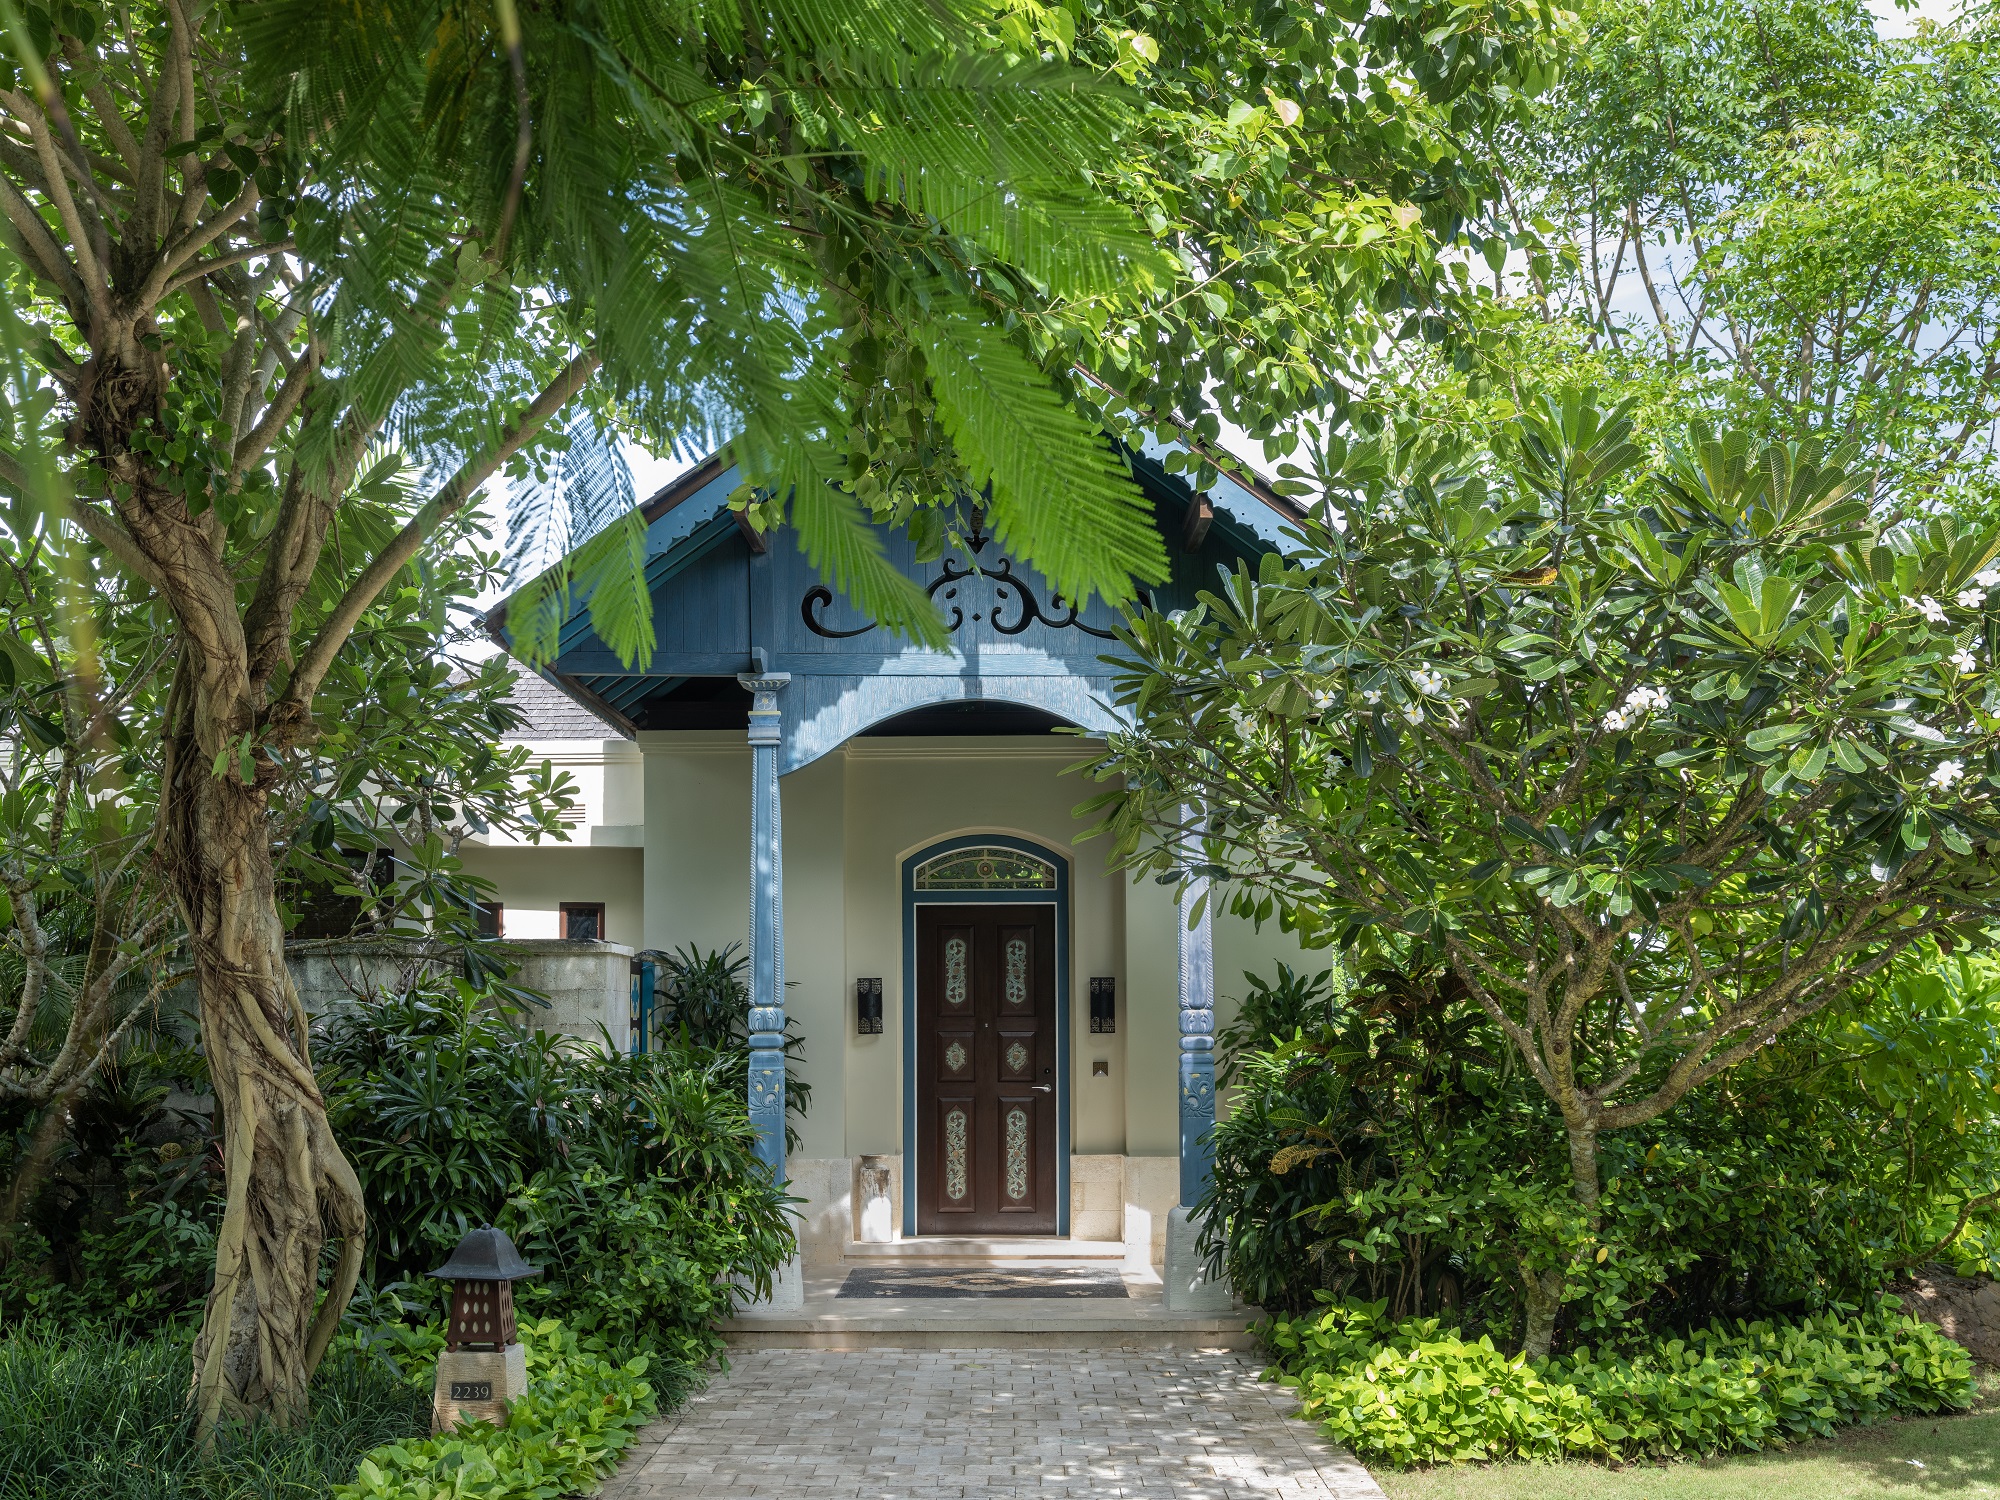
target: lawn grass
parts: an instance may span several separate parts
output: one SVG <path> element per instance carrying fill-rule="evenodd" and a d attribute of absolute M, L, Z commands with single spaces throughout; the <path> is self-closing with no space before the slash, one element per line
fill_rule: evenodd
<path fill-rule="evenodd" d="M 429 1394 L 413 1388 L 381 1360 L 349 1351 L 330 1357 L 313 1383 L 311 1420 L 295 1431 L 226 1426 L 210 1456 L 199 1453 L 187 1404 L 192 1328 L 139 1338 L 83 1329 L 12 1329 L 0 1338 L 0 1500 L 289 1500 L 323 1500 L 332 1485 L 351 1480 L 360 1457 L 380 1444 L 427 1431 Z"/>
<path fill-rule="evenodd" d="M 2000 1497 L 2000 1379 L 1988 1376 L 1974 1410 L 1962 1415 L 1897 1419 L 1848 1429 L 1831 1438 L 1773 1452 L 1657 1465 L 1630 1465 L 1614 1470 L 1596 1463 L 1517 1463 L 1401 1472 L 1374 1470 L 1388 1500 L 1947 1500 L 1951 1497 Z"/>

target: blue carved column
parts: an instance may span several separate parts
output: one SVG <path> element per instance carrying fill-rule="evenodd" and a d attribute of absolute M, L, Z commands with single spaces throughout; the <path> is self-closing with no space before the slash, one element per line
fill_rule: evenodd
<path fill-rule="evenodd" d="M 752 750 L 751 913 L 748 950 L 750 977 L 748 1108 L 757 1139 L 756 1151 L 780 1184 L 789 1179 L 786 1166 L 785 1011 L 784 1007 L 781 798 L 779 784 L 779 752 L 782 740 L 782 718 L 776 695 L 790 682 L 789 674 L 765 672 L 738 676 L 740 684 L 754 696 L 748 719 L 748 739 Z M 769 1302 L 784 1307 L 804 1306 L 802 1264 L 796 1256 L 775 1275 Z"/>
<path fill-rule="evenodd" d="M 1215 1024 L 1213 940 L 1208 878 L 1191 880 L 1181 892 L 1178 906 L 1177 979 L 1179 1026 L 1178 1063 L 1180 1202 L 1169 1214 L 1166 1249 L 1165 1298 L 1168 1310 L 1188 1312 L 1228 1312 L 1233 1300 L 1226 1281 L 1212 1278 L 1197 1245 L 1199 1230 L 1191 1215 L 1194 1207 L 1207 1192 L 1213 1175 L 1214 1151 L 1211 1137 L 1215 1121 L 1215 1070 L 1213 1054 Z"/>
<path fill-rule="evenodd" d="M 739 683 L 754 696 L 747 729 L 752 752 L 751 913 L 748 949 L 750 981 L 748 1096 L 750 1118 L 757 1134 L 757 1152 L 779 1182 L 785 1181 L 785 1025 L 783 974 L 782 847 L 778 761 L 782 725 L 776 694 L 789 683 L 789 674 L 740 675 Z"/>

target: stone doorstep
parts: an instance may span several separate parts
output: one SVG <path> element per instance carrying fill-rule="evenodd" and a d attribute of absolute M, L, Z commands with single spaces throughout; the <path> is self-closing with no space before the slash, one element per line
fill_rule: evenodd
<path fill-rule="evenodd" d="M 920 1237 L 884 1243 L 850 1241 L 843 1247 L 842 1262 L 862 1262 L 874 1260 L 918 1260 L 963 1263 L 969 1262 L 1071 1260 L 1122 1262 L 1127 1256 L 1123 1241 L 968 1236 L 964 1237 Z"/>
<path fill-rule="evenodd" d="M 723 1325 L 724 1343 L 733 1351 L 782 1350 L 848 1351 L 885 1350 L 944 1351 L 1009 1350 L 1073 1350 L 1214 1352 L 1250 1352 L 1258 1348 L 1255 1338 L 1245 1330 L 1180 1329 L 1161 1326 L 1125 1326 L 1097 1329 L 1079 1327 L 933 1330 L 902 1326 L 879 1330 L 848 1325 L 791 1329 L 738 1327 L 732 1323 Z"/>

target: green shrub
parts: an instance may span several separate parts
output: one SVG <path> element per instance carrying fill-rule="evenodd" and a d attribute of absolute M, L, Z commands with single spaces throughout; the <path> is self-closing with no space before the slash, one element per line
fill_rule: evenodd
<path fill-rule="evenodd" d="M 1475 1460 L 1593 1456 L 1619 1459 L 1751 1449 L 1832 1432 L 1836 1427 L 1884 1414 L 1964 1408 L 1974 1390 L 1968 1354 L 1936 1330 L 1885 1305 L 1857 1316 L 1714 1325 L 1679 1339 L 1660 1340 L 1627 1358 L 1580 1348 L 1568 1357 L 1538 1361 L 1502 1354 L 1487 1335 L 1470 1341 L 1432 1319 L 1387 1320 L 1385 1302 L 1328 1303 L 1316 1316 L 1276 1320 L 1266 1332 L 1278 1360 L 1270 1374 L 1300 1393 L 1303 1415 L 1361 1456 L 1401 1466 Z"/>
<path fill-rule="evenodd" d="M 1201 1208 L 1210 1256 L 1242 1294 L 1273 1312 L 1306 1312 L 1319 1292 L 1386 1300 L 1395 1316 L 1446 1315 L 1510 1348 L 1522 1337 L 1524 1270 L 1560 1280 L 1562 1304 L 1554 1348 L 1629 1344 L 1726 1319 L 1819 1315 L 1881 1294 L 1900 1266 L 1924 1259 L 1952 1229 L 1961 1209 L 2000 1184 L 2000 985 L 1990 964 L 1932 960 L 1830 1010 L 1656 1121 L 1599 1136 L 1599 1221 L 1592 1225 L 1575 1200 L 1564 1138 L 1484 1017 L 1446 976 L 1370 971 L 1348 996 L 1282 1006 L 1274 1000 L 1300 988 L 1288 972 L 1253 996 L 1257 1027 L 1240 1022 L 1225 1051 L 1239 1081 L 1231 1115 L 1217 1127 L 1214 1186 Z M 1974 1212 L 1949 1253 L 1967 1270 L 1986 1267 L 1996 1243 L 1991 1218 Z"/>
<path fill-rule="evenodd" d="M 515 1019 L 484 1009 L 477 994 L 462 984 L 427 986 L 365 1003 L 333 1026 L 319 1057 L 332 1123 L 361 1177 L 371 1220 L 376 1279 L 421 1282 L 470 1226 L 497 1222 L 545 1275 L 516 1289 L 525 1309 L 562 1319 L 615 1350 L 655 1355 L 662 1381 L 703 1362 L 719 1347 L 711 1324 L 731 1313 L 741 1285 L 763 1293 L 796 1246 L 787 1198 L 755 1155 L 741 1067 L 729 1055 L 674 1043 L 633 1057 L 524 1029 Z"/>
<path fill-rule="evenodd" d="M 470 1423 L 447 1435 L 385 1444 L 361 1459 L 352 1482 L 333 1487 L 334 1500 L 538 1500 L 586 1491 L 614 1468 L 624 1449 L 657 1408 L 644 1355 L 620 1363 L 582 1342 L 554 1318 L 521 1325 L 529 1374 L 528 1391 L 510 1407 L 505 1424 Z M 409 1361 L 410 1384 L 428 1393 L 435 1379 L 435 1347 L 427 1358 Z M 433 1329 L 425 1342 L 441 1342 Z"/>
<path fill-rule="evenodd" d="M 429 1390 L 419 1392 L 389 1363 L 347 1338 L 333 1350 L 314 1378 L 309 1419 L 294 1429 L 223 1423 L 212 1454 L 201 1454 L 187 1400 L 193 1330 L 185 1325 L 146 1335 L 94 1326 L 41 1323 L 13 1327 L 0 1341 L 0 1500 L 46 1500 L 66 1496 L 117 1500 L 307 1500 L 350 1478 L 363 1454 L 385 1442 L 425 1428 L 428 1418 Z"/>
<path fill-rule="evenodd" d="M 747 974 L 749 959 L 734 942 L 720 949 L 705 951 L 693 944 L 670 950 L 647 950 L 639 956 L 652 959 L 657 969 L 655 1007 L 650 1025 L 649 1046 L 654 1049 L 674 1046 L 712 1054 L 737 1076 L 748 1077 L 750 997 Z M 797 1152 L 801 1141 L 792 1118 L 804 1119 L 810 1105 L 811 1087 L 795 1066 L 802 1060 L 804 1044 L 798 1017 L 787 1014 L 784 1037 L 787 1152 Z"/>

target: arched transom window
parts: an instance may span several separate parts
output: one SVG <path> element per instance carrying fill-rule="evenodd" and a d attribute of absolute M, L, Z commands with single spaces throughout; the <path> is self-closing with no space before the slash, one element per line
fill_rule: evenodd
<path fill-rule="evenodd" d="M 932 857 L 916 868 L 913 887 L 918 891 L 987 890 L 1055 890 L 1057 882 L 1054 864 L 1018 849 L 1002 846 L 977 846 L 955 850 Z"/>

